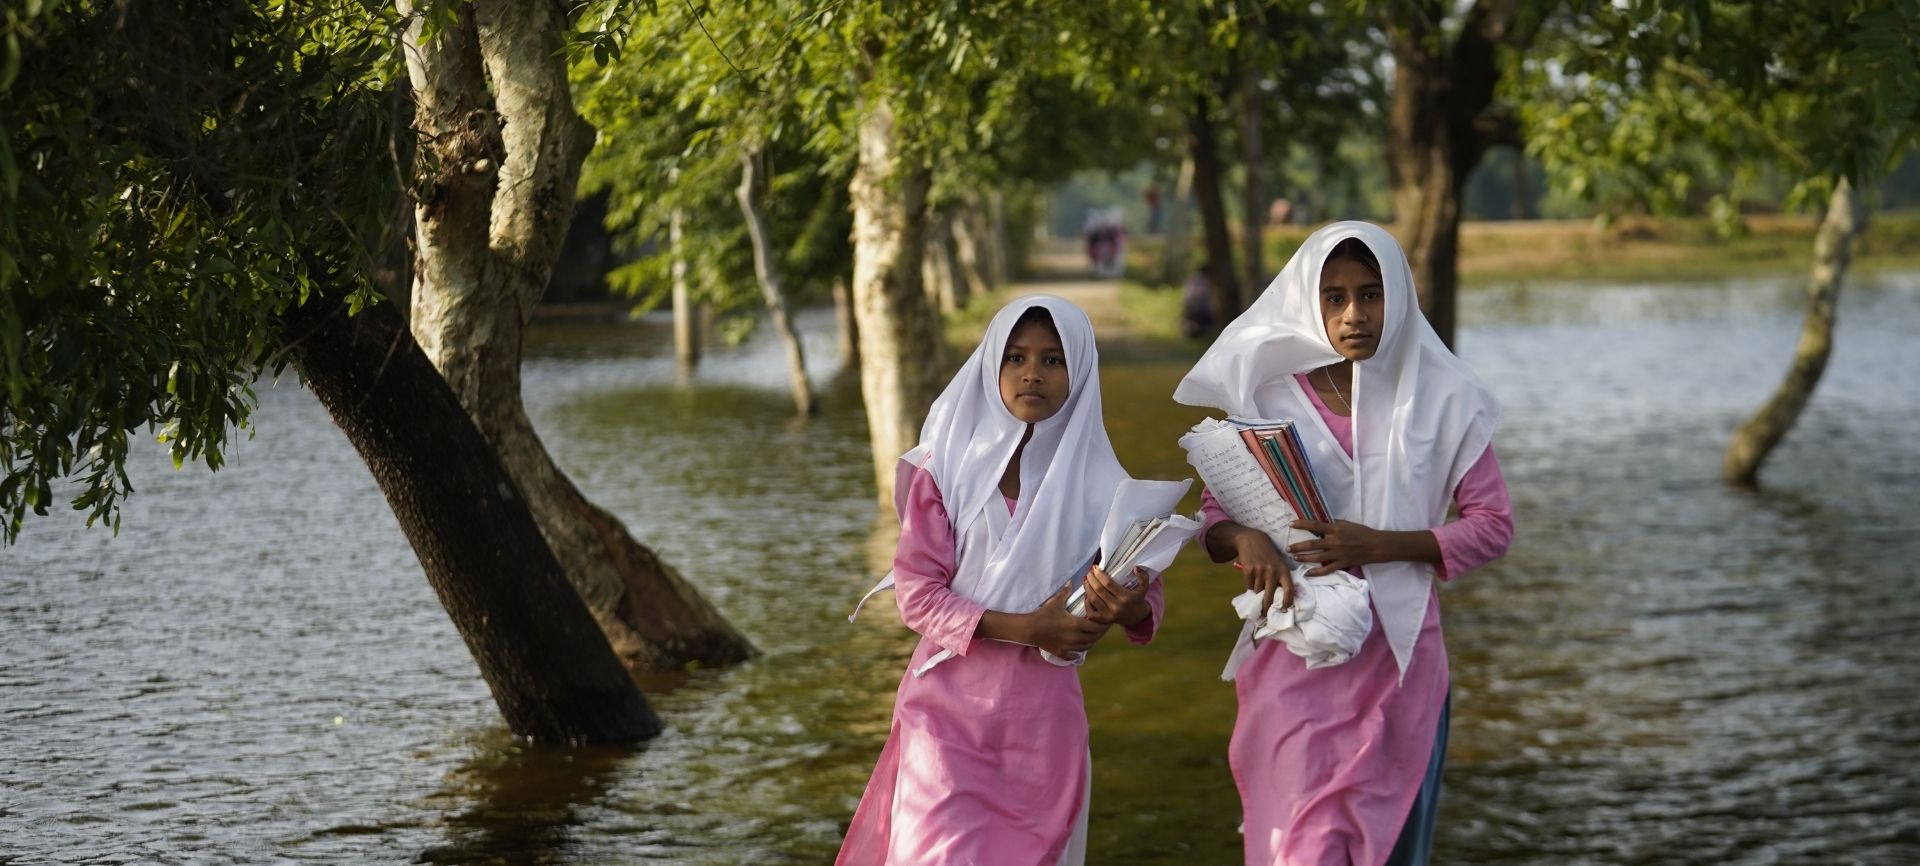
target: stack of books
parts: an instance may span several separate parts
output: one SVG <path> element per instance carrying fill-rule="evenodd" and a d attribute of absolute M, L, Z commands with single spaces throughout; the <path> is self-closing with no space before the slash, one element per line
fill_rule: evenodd
<path fill-rule="evenodd" d="M 1292 421 L 1232 418 L 1223 420 L 1209 418 L 1192 428 L 1179 442 L 1217 501 L 1236 522 L 1266 532 L 1283 551 L 1291 544 L 1315 538 L 1314 534 L 1290 527 L 1297 518 L 1328 521 L 1331 515 L 1310 462 Z"/>
<path fill-rule="evenodd" d="M 1228 423 L 1238 426 L 1241 438 L 1275 488 L 1298 516 L 1319 522 L 1330 522 L 1330 515 L 1294 423 L 1290 421 L 1244 421 L 1240 419 L 1229 419 Z"/>

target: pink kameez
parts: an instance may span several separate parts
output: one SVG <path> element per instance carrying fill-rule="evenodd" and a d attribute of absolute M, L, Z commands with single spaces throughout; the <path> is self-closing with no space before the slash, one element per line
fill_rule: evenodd
<path fill-rule="evenodd" d="M 1279 641 L 1264 641 L 1238 671 L 1235 683 L 1239 709 L 1229 748 L 1229 763 L 1243 802 L 1245 862 L 1252 866 L 1378 866 L 1390 855 L 1427 770 L 1450 681 L 1436 589 L 1432 593 L 1404 682 L 1382 630 L 1377 626 L 1354 657 L 1339 666 L 1310 670 Z M 1460 519 L 1433 529 L 1444 560 L 1435 570 L 1446 581 L 1504 555 L 1513 534 L 1510 500 L 1491 446 L 1463 477 L 1454 495 Z M 1352 453 L 1352 419 L 1331 413 L 1302 375 L 1301 384 L 1343 450 Z M 1228 516 L 1208 492 L 1203 497 L 1204 533 Z"/>
<path fill-rule="evenodd" d="M 896 601 L 904 624 L 921 635 L 899 687 L 889 736 L 835 862 L 840 866 L 1054 866 L 1061 860 L 1087 797 L 1089 778 L 1088 725 L 1076 668 L 1052 665 L 1033 647 L 973 637 L 985 607 L 949 588 L 957 567 L 956 540 L 934 477 L 924 469 L 902 465 L 896 484 L 908 492 L 894 565 Z M 1163 614 L 1163 592 L 1156 580 L 1147 593 L 1152 615 L 1125 632 L 1129 642 L 1149 643 Z M 944 648 L 957 655 L 917 677 L 911 673 Z"/>

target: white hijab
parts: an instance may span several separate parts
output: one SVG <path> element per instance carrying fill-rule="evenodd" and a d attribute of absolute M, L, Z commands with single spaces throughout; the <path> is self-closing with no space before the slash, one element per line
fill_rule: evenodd
<path fill-rule="evenodd" d="M 1497 401 L 1475 373 L 1447 349 L 1419 311 L 1411 273 L 1402 248 L 1386 230 L 1366 222 L 1348 221 L 1331 224 L 1313 233 L 1256 302 L 1229 325 L 1177 387 L 1173 399 L 1184 404 L 1217 408 L 1237 417 L 1295 419 L 1334 517 L 1385 530 L 1422 530 L 1442 525 L 1460 480 L 1488 448 L 1501 411 Z M 1323 263 L 1337 243 L 1359 237 L 1380 261 L 1386 307 L 1375 356 L 1355 364 L 1351 399 L 1354 453 L 1351 459 L 1338 445 L 1294 375 L 1343 361 L 1329 340 L 1320 311 L 1319 286 Z M 1434 569 L 1426 563 L 1396 562 L 1365 565 L 1373 600 L 1403 679 L 1426 612 Z"/>
<path fill-rule="evenodd" d="M 940 491 L 954 530 L 963 572 L 972 558 L 986 557 L 976 579 L 955 583 L 954 589 L 994 610 L 1017 613 L 1031 612 L 1089 565 L 1098 547 L 1103 523 L 1118 486 L 1127 476 L 1114 453 L 1103 420 L 1097 353 L 1091 323 L 1080 308 L 1056 296 L 1034 295 L 1015 299 L 996 314 L 977 348 L 929 410 L 919 445 L 901 459 L 928 469 Z M 1000 396 L 999 379 L 1003 351 L 1020 316 L 1033 307 L 1047 311 L 1060 338 L 1067 362 L 1069 393 L 1059 413 L 1037 424 L 1020 460 L 1020 495 L 1013 515 L 989 550 L 969 549 L 966 541 L 983 537 L 968 530 L 993 508 L 1005 515 L 1006 504 L 998 489 L 1000 478 L 1027 425 L 1015 418 Z"/>

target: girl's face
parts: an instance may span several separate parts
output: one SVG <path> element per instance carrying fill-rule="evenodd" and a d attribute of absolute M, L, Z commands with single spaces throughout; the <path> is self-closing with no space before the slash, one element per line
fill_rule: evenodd
<path fill-rule="evenodd" d="M 1361 361 L 1373 356 L 1377 350 L 1380 330 L 1385 324 L 1384 288 L 1380 277 L 1360 261 L 1343 258 L 1325 261 L 1320 278 L 1320 308 L 1327 335 L 1335 350 L 1351 361 Z"/>
<path fill-rule="evenodd" d="M 1067 361 L 1060 339 L 1049 322 L 1030 321 L 1016 326 L 1003 350 L 999 378 L 1000 395 L 1009 411 L 1021 422 L 1031 424 L 1043 421 L 1055 415 L 1063 407 L 1069 391 Z"/>

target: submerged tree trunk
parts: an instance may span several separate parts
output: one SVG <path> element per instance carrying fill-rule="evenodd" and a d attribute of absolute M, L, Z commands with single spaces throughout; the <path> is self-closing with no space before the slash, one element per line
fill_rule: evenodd
<path fill-rule="evenodd" d="M 1222 168 L 1216 134 L 1210 114 L 1208 96 L 1202 95 L 1198 99 L 1194 112 L 1189 116 L 1189 152 L 1194 163 L 1194 192 L 1201 218 L 1207 260 L 1205 266 L 1212 288 L 1215 310 L 1215 328 L 1221 327 L 1241 312 L 1231 236 L 1224 204 Z"/>
<path fill-rule="evenodd" d="M 853 208 L 855 257 L 853 295 L 860 342 L 862 394 L 867 416 L 879 503 L 890 506 L 896 459 L 917 443 L 924 413 L 938 392 L 943 342 L 938 320 L 927 301 L 921 278 L 921 255 L 929 174 L 924 168 L 903 163 L 892 106 L 886 96 L 876 96 L 864 105 L 857 126 L 858 162 L 849 188 Z"/>
<path fill-rule="evenodd" d="M 285 334 L 306 383 L 358 451 L 389 502 L 430 583 L 466 643 L 507 724 L 516 735 L 552 744 L 631 742 L 654 737 L 662 726 L 610 647 L 594 619 L 573 590 L 497 454 L 444 381 L 415 344 L 392 305 L 373 305 L 350 319 L 342 302 L 316 299 L 285 314 Z"/>
<path fill-rule="evenodd" d="M 1265 270 L 1263 251 L 1264 228 L 1268 211 L 1262 173 L 1264 155 L 1261 140 L 1261 110 L 1263 98 L 1256 73 L 1248 71 L 1242 81 L 1242 159 L 1245 176 L 1243 191 L 1243 216 L 1244 232 L 1242 240 L 1243 277 L 1240 307 L 1247 308 L 1265 287 L 1269 277 Z"/>
<path fill-rule="evenodd" d="M 854 312 L 851 292 L 846 277 L 836 277 L 833 281 L 831 290 L 835 307 L 838 347 L 841 359 L 841 371 L 857 370 L 860 365 L 858 329 Z"/>
<path fill-rule="evenodd" d="M 592 143 L 592 128 L 573 111 L 562 48 L 566 23 L 555 6 L 480 0 L 428 42 L 418 15 L 403 37 L 423 143 L 417 160 L 416 275 L 412 329 L 417 340 L 503 459 L 576 591 L 596 615 L 615 649 L 637 672 L 680 669 L 690 663 L 725 664 L 751 657 L 752 645 L 669 566 L 631 537 L 617 519 L 585 498 L 553 461 L 524 413 L 519 374 L 524 327 L 550 273 L 571 211 L 579 167 Z M 400 0 L 401 13 L 413 16 L 412 0 Z"/>
<path fill-rule="evenodd" d="M 741 157 L 741 181 L 735 192 L 748 230 L 754 257 L 755 269 L 772 326 L 784 345 L 789 371 L 790 386 L 798 414 L 805 416 L 814 414 L 818 408 L 808 377 L 803 348 L 789 316 L 786 294 L 778 266 L 774 260 L 767 228 L 757 204 L 757 168 L 759 153 L 745 150 Z"/>
<path fill-rule="evenodd" d="M 1765 404 L 1736 431 L 1723 458 L 1722 479 L 1733 485 L 1754 486 L 1761 464 L 1795 424 L 1823 374 L 1831 352 L 1836 303 L 1850 263 L 1852 243 L 1865 228 L 1866 214 L 1848 179 L 1841 178 L 1833 190 L 1825 217 L 1815 238 L 1813 267 L 1807 290 L 1807 310 L 1794 357 L 1784 380 Z"/>
<path fill-rule="evenodd" d="M 1182 158 L 1172 195 L 1163 205 L 1166 209 L 1163 260 L 1163 279 L 1168 284 L 1178 286 L 1184 283 L 1192 271 L 1190 261 L 1191 245 L 1188 206 L 1193 194 L 1195 174 L 1195 161 L 1190 150 Z"/>
<path fill-rule="evenodd" d="M 670 260 L 671 304 L 676 359 L 684 370 L 690 369 L 698 363 L 700 356 L 700 322 L 689 284 L 689 266 L 685 256 L 684 239 L 685 213 L 676 206 L 669 214 L 668 243 Z M 677 181 L 677 169 L 674 174 Z"/>

